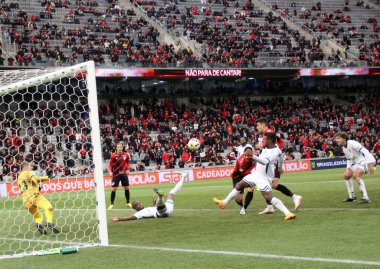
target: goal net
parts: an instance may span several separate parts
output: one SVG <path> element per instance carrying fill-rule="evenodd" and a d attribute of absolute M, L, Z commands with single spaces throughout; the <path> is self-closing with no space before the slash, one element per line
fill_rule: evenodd
<path fill-rule="evenodd" d="M 14 70 L 0 71 L 0 246 L 0 258 L 18 254 L 35 254 L 39 251 L 58 247 L 75 246 L 108 245 L 108 239 L 105 210 L 104 190 L 95 73 L 94 62 L 87 62 L 79 65 L 57 70 Z M 31 167 L 37 187 L 18 181 L 24 163 L 32 163 Z M 53 208 L 52 225 L 48 224 L 51 214 L 49 202 Z M 47 176 L 48 179 L 41 182 L 38 177 Z M 51 228 L 54 224 L 57 231 Z"/>

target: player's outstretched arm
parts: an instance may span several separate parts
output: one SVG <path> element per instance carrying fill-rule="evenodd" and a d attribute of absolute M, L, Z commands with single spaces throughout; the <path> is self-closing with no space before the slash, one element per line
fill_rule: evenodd
<path fill-rule="evenodd" d="M 127 217 L 123 218 L 124 217 L 120 217 L 114 216 L 116 217 L 112 217 L 111 219 L 113 222 L 122 221 L 129 221 L 136 220 L 138 219 L 134 216 Z"/>
<path fill-rule="evenodd" d="M 35 181 L 45 181 L 49 180 L 49 177 L 47 176 L 32 176 L 32 180 Z"/>

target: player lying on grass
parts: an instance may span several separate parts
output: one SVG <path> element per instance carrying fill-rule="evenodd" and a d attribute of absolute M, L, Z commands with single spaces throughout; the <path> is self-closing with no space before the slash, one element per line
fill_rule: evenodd
<path fill-rule="evenodd" d="M 228 203 L 239 195 L 242 189 L 249 187 L 257 187 L 261 192 L 266 202 L 272 204 L 285 214 L 285 220 L 290 220 L 295 218 L 296 216 L 289 211 L 282 202 L 282 201 L 275 197 L 273 197 L 271 185 L 274 177 L 274 167 L 278 160 L 282 157 L 282 153 L 276 144 L 277 136 L 273 133 L 265 133 L 263 139 L 263 143 L 264 147 L 259 157 L 254 156 L 251 150 L 246 150 L 245 154 L 251 154 L 254 161 L 257 161 L 256 169 L 250 174 L 243 178 L 228 195 L 224 200 L 219 200 L 214 197 L 214 202 L 222 209 L 226 208 Z"/>
<path fill-rule="evenodd" d="M 358 200 L 358 203 L 369 203 L 370 201 L 366 189 L 364 181 L 360 178 L 365 174 L 370 173 L 370 174 L 374 173 L 375 165 L 376 161 L 372 154 L 364 147 L 356 141 L 350 140 L 347 134 L 343 132 L 338 132 L 334 138 L 336 143 L 342 148 L 346 158 L 347 158 L 347 167 L 343 177 L 345 181 L 349 195 L 348 198 L 343 200 L 343 202 L 352 202 L 356 199 L 353 186 L 351 179 L 352 178 L 356 181 L 362 194 L 362 199 Z"/>
<path fill-rule="evenodd" d="M 188 175 L 188 173 L 181 173 L 181 178 L 174 188 L 169 192 L 167 201 L 165 202 L 163 197 L 164 195 L 156 188 L 153 189 L 158 196 L 157 200 L 154 202 L 154 206 L 150 207 L 145 207 L 138 201 L 134 201 L 132 204 L 132 208 L 137 212 L 131 216 L 123 218 L 121 217 L 112 217 L 111 220 L 115 222 L 118 221 L 128 221 L 140 219 L 145 218 L 158 218 L 169 217 L 172 213 L 174 209 L 174 201 L 176 193 L 182 188 L 183 183 L 185 179 Z"/>
<path fill-rule="evenodd" d="M 24 205 L 33 216 L 38 230 L 41 234 L 47 234 L 46 229 L 47 228 L 51 229 L 53 233 L 59 233 L 59 232 L 53 223 L 53 208 L 51 204 L 44 196 L 40 194 L 40 183 L 50 179 L 46 176 L 40 177 L 33 175 L 32 168 L 32 164 L 24 162 L 22 166 L 22 171 L 18 177 L 18 184 L 22 197 Z M 39 210 L 40 209 L 44 210 L 45 215 L 47 222 L 46 228 L 43 224 L 43 216 Z"/>

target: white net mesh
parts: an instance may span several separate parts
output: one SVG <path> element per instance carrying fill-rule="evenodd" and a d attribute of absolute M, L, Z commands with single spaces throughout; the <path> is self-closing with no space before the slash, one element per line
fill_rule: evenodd
<path fill-rule="evenodd" d="M 94 176 L 93 146 L 91 141 L 90 114 L 88 95 L 88 85 L 85 70 L 81 69 L 73 76 L 45 76 L 38 85 L 26 87 L 19 83 L 8 88 L 7 93 L 0 93 L 0 251 L 0 255 L 8 255 L 63 246 L 99 243 L 98 228 L 98 221 L 96 211 L 97 202 L 95 189 Z M 49 227 L 44 230 L 47 234 L 43 234 L 37 229 L 34 218 L 36 214 L 31 214 L 26 206 L 20 193 L 17 179 L 21 171 L 21 165 L 26 162 L 33 163 L 35 167 L 33 173 L 38 176 L 48 176 L 49 180 L 44 182 L 41 186 L 41 195 L 49 201 L 53 207 L 53 222 L 60 233 L 54 233 Z M 11 78 L 20 79 L 17 75 L 21 71 L 8 71 L 0 76 L 0 85 L 8 84 Z M 23 77 L 32 78 L 40 74 L 41 70 L 22 71 Z M 44 218 L 43 227 L 48 223 L 43 210 L 38 209 Z M 37 194 L 33 199 L 32 206 L 36 206 Z"/>

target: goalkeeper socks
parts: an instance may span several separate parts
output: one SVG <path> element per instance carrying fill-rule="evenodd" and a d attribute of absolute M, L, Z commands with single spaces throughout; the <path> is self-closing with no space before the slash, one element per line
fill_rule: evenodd
<path fill-rule="evenodd" d="M 247 192 L 246 196 L 245 197 L 244 205 L 244 209 L 247 209 L 253 198 L 253 192 Z"/>
<path fill-rule="evenodd" d="M 111 191 L 111 204 L 114 204 L 114 201 L 116 196 L 116 192 L 115 191 Z"/>
<path fill-rule="evenodd" d="M 278 184 L 276 188 L 276 190 L 280 191 L 281 192 L 285 195 L 291 197 L 295 194 L 293 193 L 285 186 L 281 184 Z"/>
<path fill-rule="evenodd" d="M 125 196 L 127 203 L 130 203 L 130 193 L 129 189 L 127 190 L 125 190 Z"/>
<path fill-rule="evenodd" d="M 48 223 L 53 223 L 53 214 L 51 210 L 45 210 L 45 214 L 46 220 Z"/>
<path fill-rule="evenodd" d="M 237 204 L 241 207 L 243 207 L 243 205 L 242 201 L 235 200 Z"/>

